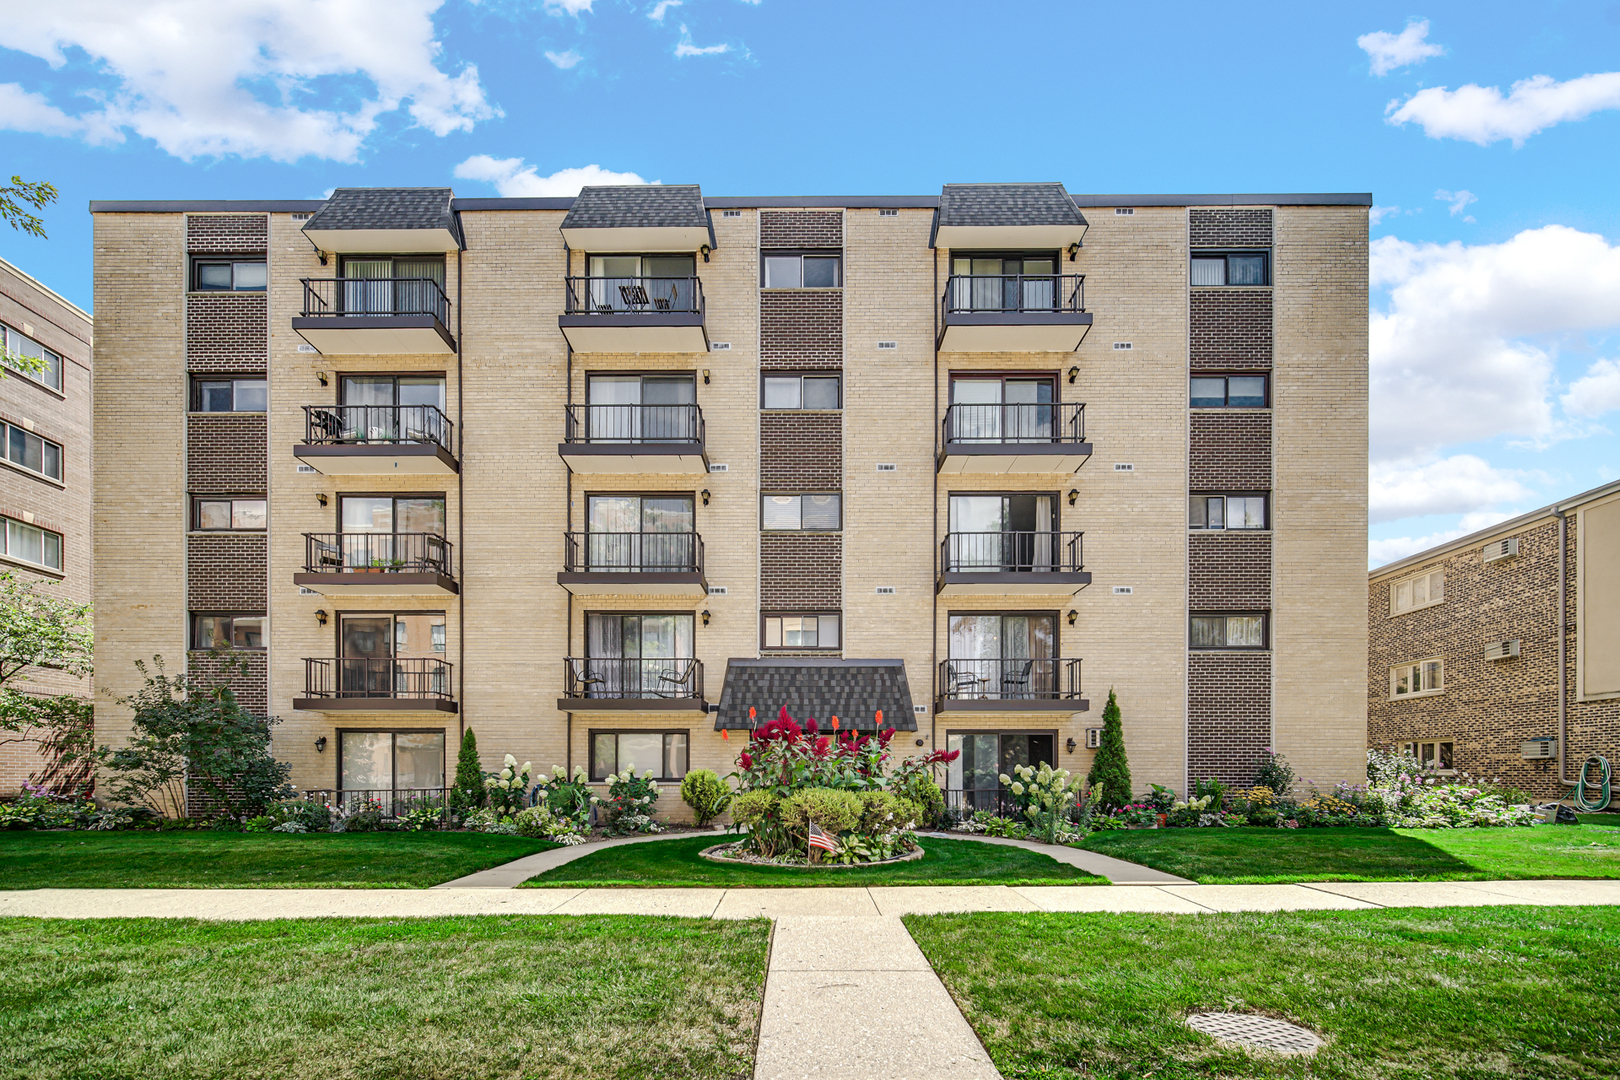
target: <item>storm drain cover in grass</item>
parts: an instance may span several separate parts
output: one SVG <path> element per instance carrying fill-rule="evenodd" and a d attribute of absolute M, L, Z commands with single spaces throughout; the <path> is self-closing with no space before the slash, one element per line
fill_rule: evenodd
<path fill-rule="evenodd" d="M 1218 1039 L 1286 1054 L 1312 1054 L 1323 1045 L 1323 1041 L 1311 1031 L 1289 1023 L 1264 1016 L 1229 1012 L 1212 1012 L 1188 1015 L 1185 1022 L 1188 1026 L 1202 1033 Z"/>

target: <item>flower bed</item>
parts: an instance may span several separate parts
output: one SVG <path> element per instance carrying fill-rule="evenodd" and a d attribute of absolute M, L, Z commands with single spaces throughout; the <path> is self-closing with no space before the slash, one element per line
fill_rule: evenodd
<path fill-rule="evenodd" d="M 921 859 L 927 852 L 913 842 L 909 850 L 891 857 L 859 861 L 813 861 L 795 854 L 785 853 L 771 857 L 760 856 L 749 849 L 745 839 L 707 848 L 699 853 L 700 857 L 714 862 L 816 870 L 840 870 L 907 862 Z"/>

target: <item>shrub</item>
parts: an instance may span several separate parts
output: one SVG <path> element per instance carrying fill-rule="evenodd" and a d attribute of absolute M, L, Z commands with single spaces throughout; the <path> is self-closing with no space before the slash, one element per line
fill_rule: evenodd
<path fill-rule="evenodd" d="M 272 830 L 278 830 L 281 825 L 293 822 L 302 826 L 301 830 L 285 830 L 291 831 L 324 832 L 331 828 L 332 820 L 332 810 L 323 803 L 311 800 L 294 798 L 280 801 L 268 808 L 267 815 L 273 819 Z"/>
<path fill-rule="evenodd" d="M 782 799 L 772 792 L 764 790 L 740 792 L 733 799 L 731 805 L 733 828 L 748 830 L 746 845 L 761 857 L 770 858 L 789 848 L 789 840 L 783 825 Z"/>
<path fill-rule="evenodd" d="M 535 802 L 543 802 L 555 817 L 570 821 L 577 830 L 583 831 L 589 823 L 592 798 L 588 785 L 588 775 L 582 766 L 576 765 L 571 780 L 562 766 L 552 766 L 552 777 L 540 780 L 535 787 Z"/>
<path fill-rule="evenodd" d="M 924 813 L 915 800 L 887 792 L 863 792 L 856 795 L 860 808 L 859 832 L 865 836 L 877 836 L 900 831 L 910 831 L 918 828 Z"/>
<path fill-rule="evenodd" d="M 701 826 L 706 824 L 724 811 L 732 796 L 728 787 L 713 771 L 705 769 L 689 771 L 682 780 L 680 790 L 683 801 L 693 810 L 696 823 Z"/>
<path fill-rule="evenodd" d="M 1257 770 L 1256 784 L 1270 789 L 1278 795 L 1286 797 L 1290 792 L 1296 780 L 1294 771 L 1285 758 L 1268 747 L 1264 751 Z"/>
<path fill-rule="evenodd" d="M 806 788 L 795 793 L 781 802 L 781 817 L 793 847 L 804 849 L 807 845 L 811 820 L 824 831 L 835 836 L 856 830 L 861 823 L 863 808 L 861 800 L 852 792 L 820 788 Z"/>
<path fill-rule="evenodd" d="M 449 795 L 451 808 L 463 811 L 475 809 L 484 805 L 487 797 L 475 736 L 472 728 L 468 727 L 463 734 L 457 761 L 453 787 Z"/>
<path fill-rule="evenodd" d="M 511 835 L 515 835 L 517 830 L 512 818 L 501 814 L 492 808 L 486 807 L 471 812 L 462 821 L 462 827 L 469 831 Z"/>
<path fill-rule="evenodd" d="M 1103 726 L 1100 744 L 1086 778 L 1087 785 L 1102 787 L 1101 804 L 1110 809 L 1120 808 L 1131 800 L 1132 782 L 1123 735 L 1121 714 L 1115 692 L 1111 687 L 1103 715 Z"/>
<path fill-rule="evenodd" d="M 557 824 L 556 820 L 547 808 L 541 803 L 521 811 L 513 819 L 513 824 L 516 828 L 517 834 L 525 837 L 541 839 L 548 837 Z"/>
<path fill-rule="evenodd" d="M 1056 843 L 1060 828 L 1067 821 L 1069 808 L 1079 793 L 1070 781 L 1068 769 L 1053 769 L 1043 762 L 1038 769 L 1028 765 L 1014 766 L 1015 778 L 1004 774 L 999 777 L 1001 783 L 1008 786 L 1013 797 L 1019 805 L 1021 815 L 1031 830 L 1048 843 Z"/>
<path fill-rule="evenodd" d="M 380 831 L 383 827 L 384 816 L 381 804 L 375 800 L 367 798 L 354 800 L 340 810 L 341 815 L 331 830 L 335 832 L 363 832 Z"/>
<path fill-rule="evenodd" d="M 501 771 L 486 776 L 484 783 L 489 805 L 504 816 L 510 816 L 523 808 L 530 783 L 531 762 L 524 762 L 520 767 L 512 755 L 506 754 Z"/>
<path fill-rule="evenodd" d="M 938 784 L 927 771 L 914 773 L 906 778 L 897 777 L 893 789 L 895 793 L 916 804 L 919 811 L 916 828 L 938 829 L 945 824 L 945 797 Z"/>
<path fill-rule="evenodd" d="M 14 802 L 0 803 L 0 829 L 13 829 L 18 830 L 75 828 L 87 823 L 96 810 L 95 804 L 86 799 L 58 797 L 25 784 L 23 791 Z"/>
<path fill-rule="evenodd" d="M 398 822 L 397 827 L 405 831 L 418 831 L 437 830 L 444 822 L 444 800 L 436 796 L 420 796 L 402 801 L 397 813 Z"/>
<path fill-rule="evenodd" d="M 663 830 L 651 816 L 653 805 L 659 797 L 658 783 L 651 778 L 651 770 L 646 770 L 638 776 L 633 768 L 628 768 L 621 773 L 608 776 L 608 797 L 594 799 L 601 811 L 605 828 L 610 835 L 626 835 L 640 833 L 655 833 Z"/>

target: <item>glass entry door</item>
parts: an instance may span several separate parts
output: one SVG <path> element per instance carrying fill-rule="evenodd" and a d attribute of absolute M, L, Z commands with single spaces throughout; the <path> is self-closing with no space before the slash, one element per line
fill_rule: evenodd
<path fill-rule="evenodd" d="M 952 298 L 953 309 L 960 311 L 1047 311 L 1056 309 L 1057 290 L 1056 255 L 1041 254 L 981 255 L 953 258 L 952 267 L 955 294 Z"/>
<path fill-rule="evenodd" d="M 588 542 L 590 569 L 626 569 L 644 571 L 676 571 L 689 569 L 695 565 L 695 534 L 693 496 L 589 496 L 588 525 Z"/>
<path fill-rule="evenodd" d="M 343 312 L 351 314 L 443 314 L 443 287 L 445 276 L 445 265 L 442 257 L 434 258 L 360 258 L 342 260 Z"/>
<path fill-rule="evenodd" d="M 587 399 L 589 415 L 589 439 L 594 442 L 690 441 L 696 438 L 695 381 L 694 376 L 592 375 L 587 380 Z"/>
<path fill-rule="evenodd" d="M 587 660 L 584 679 L 587 696 L 617 698 L 690 696 L 692 663 L 694 652 L 692 614 L 635 614 L 597 613 L 587 615 Z"/>
<path fill-rule="evenodd" d="M 445 383 L 444 376 L 344 376 L 341 383 L 340 438 L 347 442 L 442 442 L 444 437 Z"/>
<path fill-rule="evenodd" d="M 960 807 L 966 813 L 985 811 L 1006 814 L 1016 809 L 1010 792 L 998 782 L 1000 774 L 1011 776 L 1014 766 L 1026 765 L 1037 767 L 1042 763 L 1055 764 L 1055 737 L 1053 733 L 1000 732 L 996 733 L 947 733 L 947 750 L 960 752 L 960 756 L 947 767 L 947 805 Z"/>
<path fill-rule="evenodd" d="M 446 619 L 442 613 L 342 615 L 339 629 L 340 649 L 341 694 L 350 697 L 400 697 L 413 698 L 443 696 L 447 691 L 446 654 L 447 650 Z"/>
<path fill-rule="evenodd" d="M 1054 497 L 1050 495 L 951 495 L 949 502 L 949 536 L 947 553 L 952 570 L 1015 572 L 1049 572 L 1053 570 L 1056 545 Z"/>

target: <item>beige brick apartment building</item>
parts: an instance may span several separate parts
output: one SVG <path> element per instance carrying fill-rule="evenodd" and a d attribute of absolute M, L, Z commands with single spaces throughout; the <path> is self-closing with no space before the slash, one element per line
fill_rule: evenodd
<path fill-rule="evenodd" d="M 1585 758 L 1595 754 L 1620 763 L 1620 483 L 1611 483 L 1374 570 L 1369 574 L 1368 613 L 1370 632 L 1368 680 L 1369 742 L 1377 747 L 1405 746 L 1438 771 L 1503 779 L 1547 798 L 1566 797 Z"/>
<path fill-rule="evenodd" d="M 1280 747 L 1308 778 L 1347 779 L 1362 773 L 1367 362 L 1367 196 L 1081 196 L 1053 184 L 947 185 L 938 197 L 712 198 L 693 186 L 585 189 L 576 199 L 462 199 L 443 189 L 340 189 L 324 202 L 93 203 L 98 309 L 98 728 L 116 741 L 135 660 L 155 653 L 215 665 L 224 651 L 247 658 L 244 697 L 284 719 L 275 742 L 303 788 L 358 790 L 439 787 L 463 726 L 473 726 L 487 764 L 509 752 L 538 766 L 730 770 L 742 730 L 787 704 L 795 716 L 901 728 L 901 749 L 960 747 L 952 798 L 985 804 L 1009 763 L 1041 759 L 1083 770 L 1110 686 L 1118 692 L 1136 781 L 1184 787 L 1190 775 L 1247 781 L 1264 746 Z"/>
<path fill-rule="evenodd" d="M 41 591 L 83 603 L 92 598 L 91 501 L 92 316 L 10 263 L 0 259 L 0 342 L 7 354 L 43 361 L 44 371 L 25 373 L 9 365 L 0 384 L 0 567 L 43 583 Z M 45 764 L 31 731 L 15 735 L 0 732 L 0 797 L 10 797 Z M 89 693 L 87 683 L 58 671 L 29 669 L 26 681 L 12 680 L 11 687 L 26 693 Z"/>

